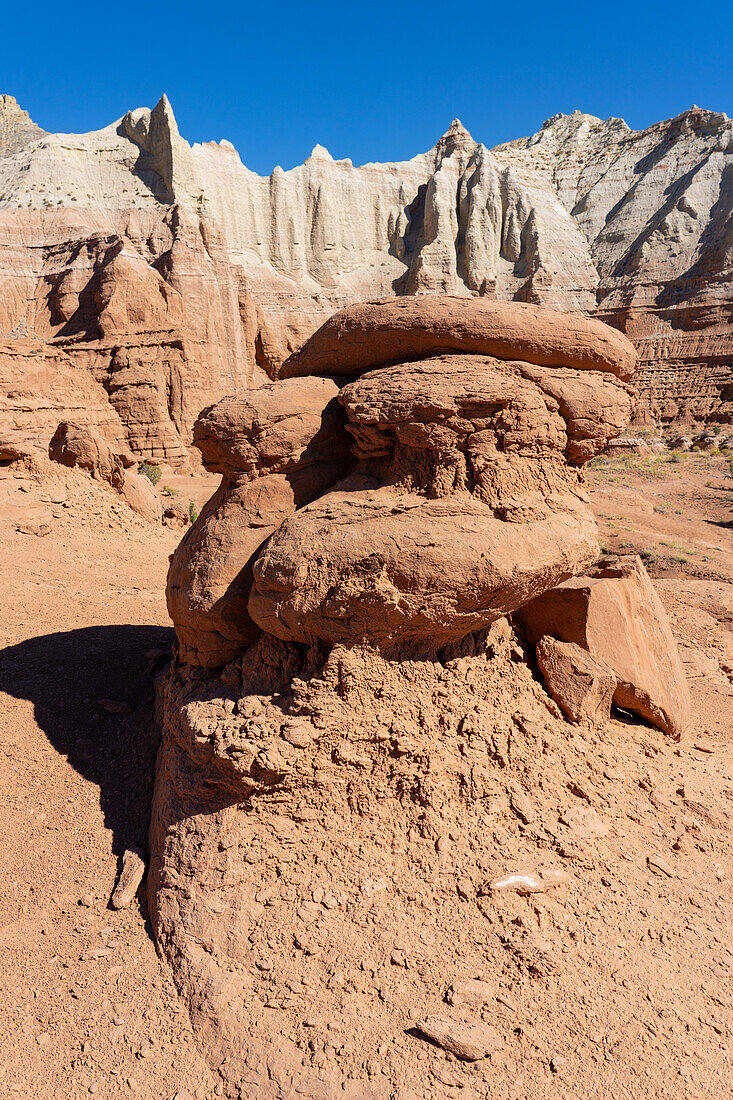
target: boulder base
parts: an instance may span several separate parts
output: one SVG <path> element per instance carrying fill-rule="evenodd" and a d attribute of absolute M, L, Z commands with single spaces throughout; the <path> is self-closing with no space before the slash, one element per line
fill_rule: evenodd
<path fill-rule="evenodd" d="M 618 706 L 636 713 L 677 740 L 683 736 L 690 722 L 690 703 L 689 690 L 675 641 L 670 629 L 665 610 L 639 557 L 630 556 L 605 556 L 586 576 L 577 576 L 546 592 L 520 609 L 518 616 L 531 642 L 536 645 L 544 635 L 580 646 L 594 658 L 610 667 L 617 681 L 612 700 Z"/>

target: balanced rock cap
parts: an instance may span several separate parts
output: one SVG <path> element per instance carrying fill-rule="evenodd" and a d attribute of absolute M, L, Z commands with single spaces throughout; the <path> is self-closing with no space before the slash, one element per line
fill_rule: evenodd
<path fill-rule="evenodd" d="M 312 375 L 354 376 L 381 366 L 452 352 L 481 354 L 549 367 L 565 367 L 609 373 L 624 381 L 632 378 L 637 362 L 637 352 L 626 336 L 598 320 L 528 304 L 467 297 L 425 295 L 388 299 L 351 305 L 333 315 L 301 348 L 284 362 L 279 375 L 284 378 Z"/>

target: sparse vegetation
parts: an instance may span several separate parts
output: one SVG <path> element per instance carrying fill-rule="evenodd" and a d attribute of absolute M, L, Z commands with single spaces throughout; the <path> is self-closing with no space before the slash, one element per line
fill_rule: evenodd
<path fill-rule="evenodd" d="M 189 505 L 188 512 L 191 525 L 195 523 L 198 517 L 198 512 L 195 505 L 193 501 L 189 501 Z"/>
<path fill-rule="evenodd" d="M 668 541 L 660 540 L 660 545 L 676 551 L 680 554 L 683 554 L 687 556 L 694 556 L 696 552 L 686 547 L 682 544 L 676 541 Z M 672 560 L 683 560 L 685 559 L 674 559 Z"/>
<path fill-rule="evenodd" d="M 161 480 L 162 474 L 161 468 L 155 465 L 144 461 L 138 465 L 138 473 L 148 478 L 155 487 Z"/>
<path fill-rule="evenodd" d="M 167 497 L 174 498 L 177 494 L 177 490 L 174 489 L 168 486 L 164 486 L 161 491 L 163 495 Z"/>

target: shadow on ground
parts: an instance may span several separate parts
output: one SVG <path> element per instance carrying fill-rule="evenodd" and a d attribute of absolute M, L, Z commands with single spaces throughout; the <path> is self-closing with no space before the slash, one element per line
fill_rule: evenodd
<path fill-rule="evenodd" d="M 53 745 L 79 773 L 98 786 L 106 826 L 113 832 L 113 851 L 119 855 L 128 847 L 146 847 L 158 739 L 153 725 L 154 675 L 168 661 L 174 632 L 169 628 L 152 626 L 112 625 L 93 627 L 36 637 L 0 651 L 0 690 L 19 699 L 29 699 L 35 706 L 35 720 Z M 129 705 L 130 713 L 111 713 L 97 702 L 101 699 Z M 145 656 L 155 650 L 159 651 L 158 656 Z"/>

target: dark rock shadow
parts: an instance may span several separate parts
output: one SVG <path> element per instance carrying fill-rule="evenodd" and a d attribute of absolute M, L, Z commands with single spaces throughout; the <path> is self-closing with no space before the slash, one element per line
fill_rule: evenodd
<path fill-rule="evenodd" d="M 35 637 L 0 651 L 0 689 L 10 695 L 33 702 L 35 719 L 56 750 L 83 776 L 98 786 L 103 819 L 113 835 L 113 850 L 119 857 L 129 846 L 146 850 L 158 739 L 153 720 L 155 675 L 170 659 L 173 629 L 159 626 L 111 625 L 91 627 Z M 130 713 L 112 713 L 97 702 L 101 699 L 130 706 Z M 156 656 L 145 657 L 153 650 L 160 651 Z"/>

